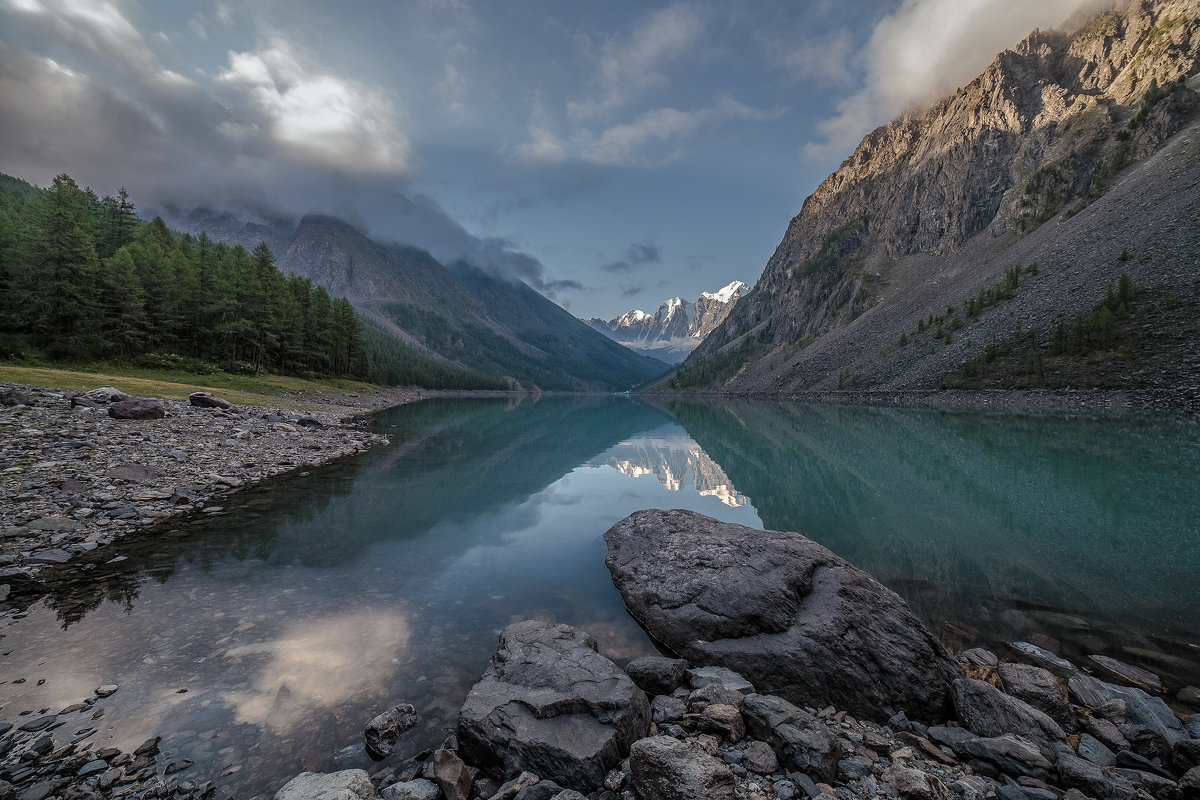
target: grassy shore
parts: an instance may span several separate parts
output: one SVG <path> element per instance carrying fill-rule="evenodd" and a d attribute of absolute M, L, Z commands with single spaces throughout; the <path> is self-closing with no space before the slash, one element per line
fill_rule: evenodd
<path fill-rule="evenodd" d="M 388 392 L 386 388 L 354 380 L 332 379 L 317 381 L 285 376 L 264 374 L 259 376 L 219 373 L 208 375 L 120 367 L 111 365 L 89 365 L 67 368 L 33 367 L 0 362 L 0 381 L 36 386 L 83 390 L 112 385 L 127 393 L 141 396 L 181 399 L 196 391 L 208 391 L 234 403 L 281 408 L 306 408 L 316 399 L 354 394 L 365 397 Z"/>

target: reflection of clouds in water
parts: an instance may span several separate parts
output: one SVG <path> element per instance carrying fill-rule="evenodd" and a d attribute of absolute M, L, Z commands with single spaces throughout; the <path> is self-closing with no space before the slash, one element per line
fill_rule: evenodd
<path fill-rule="evenodd" d="M 299 623 L 278 639 L 234 648 L 225 653 L 225 658 L 245 658 L 270 654 L 248 691 L 226 693 L 226 699 L 235 709 L 237 722 L 264 726 L 278 734 L 285 734 L 316 711 L 329 709 L 361 694 L 386 695 L 389 681 L 397 669 L 396 659 L 407 647 L 410 637 L 409 625 L 403 616 L 395 612 L 363 611 Z"/>

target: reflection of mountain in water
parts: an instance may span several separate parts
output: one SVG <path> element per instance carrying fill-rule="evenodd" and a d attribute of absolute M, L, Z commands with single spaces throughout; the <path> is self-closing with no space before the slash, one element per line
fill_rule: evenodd
<path fill-rule="evenodd" d="M 728 507 L 739 507 L 745 505 L 749 499 L 734 488 L 732 482 L 718 464 L 711 459 L 695 441 L 684 435 L 670 436 L 643 436 L 634 441 L 622 442 L 591 462 L 592 466 L 607 465 L 629 477 L 653 476 L 668 491 L 680 491 L 685 485 L 694 487 L 699 495 L 714 497 Z"/>
<path fill-rule="evenodd" d="M 549 400 L 466 399 L 416 403 L 381 412 L 378 431 L 389 436 L 393 445 L 321 467 L 304 476 L 288 476 L 228 498 L 229 516 L 174 521 L 73 561 L 69 565 L 43 574 L 53 588 L 49 601 L 68 625 L 108 599 L 130 606 L 147 577 L 165 583 L 182 560 L 206 566 L 219 559 L 254 559 L 321 569 L 352 563 L 378 541 L 420 538 L 441 522 L 461 523 L 523 502 L 581 464 L 640 431 L 659 428 L 665 420 L 661 411 L 639 402 L 589 398 L 556 398 Z M 428 575 L 433 565 L 478 543 L 457 538 L 472 535 L 470 526 L 458 525 L 454 536 L 426 537 L 404 577 Z M 94 573 L 79 570 L 89 563 L 105 567 Z M 106 564 L 117 554 L 127 557 L 118 564 Z"/>
<path fill-rule="evenodd" d="M 1200 470 L 1200 435 L 1194 425 L 1160 420 L 1099 420 L 992 416 L 735 401 L 710 402 L 670 400 L 661 404 L 752 499 L 765 528 L 803 532 L 867 571 L 903 595 L 939 631 L 977 632 L 992 639 L 1022 638 L 1040 630 L 1063 640 L 1064 649 L 1085 653 L 1105 651 L 1170 672 L 1176 662 L 1154 662 L 1147 653 L 1164 649 L 1181 655 L 1200 632 L 1194 612 L 1200 553 L 1200 494 L 1193 483 Z M 1127 638 L 1119 644 L 1112 636 L 1119 627 Z"/>

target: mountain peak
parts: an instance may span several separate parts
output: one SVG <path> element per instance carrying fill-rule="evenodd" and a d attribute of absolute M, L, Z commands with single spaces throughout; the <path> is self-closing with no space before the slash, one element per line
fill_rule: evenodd
<path fill-rule="evenodd" d="M 747 285 L 740 281 L 734 281 L 716 292 L 703 292 L 693 304 L 677 296 L 663 301 L 653 316 L 639 310 L 632 310 L 619 317 L 606 321 L 594 318 L 585 321 L 592 327 L 624 345 L 639 352 L 677 364 L 712 330 L 723 320 L 736 300 L 748 291 Z"/>

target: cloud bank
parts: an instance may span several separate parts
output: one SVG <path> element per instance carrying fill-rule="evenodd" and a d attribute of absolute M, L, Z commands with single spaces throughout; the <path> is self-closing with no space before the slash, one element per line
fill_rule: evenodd
<path fill-rule="evenodd" d="M 63 170 L 104 194 L 124 184 L 138 203 L 147 207 L 214 208 L 262 221 L 324 212 L 353 220 L 379 239 L 418 245 L 445 262 L 463 259 L 502 275 L 518 278 L 549 295 L 578 287 L 574 282 L 549 280 L 541 263 L 504 238 L 476 238 L 427 196 L 401 194 L 411 172 L 411 147 L 398 102 L 380 88 L 339 76 L 279 36 L 268 37 L 253 49 L 227 52 L 227 62 L 208 86 L 168 69 L 117 2 L 105 0 L 0 0 L 7 24 L 18 26 L 25 49 L 0 42 L 0 138 L 5 142 L 2 169 L 44 184 Z"/>
<path fill-rule="evenodd" d="M 914 105 L 928 103 L 955 90 L 981 73 L 999 52 L 1011 47 L 1034 29 L 1057 27 L 1081 9 L 1102 5 L 1094 0 L 905 0 L 898 9 L 880 21 L 856 57 L 865 71 L 864 86 L 837 104 L 836 115 L 817 124 L 821 139 L 805 144 L 804 155 L 813 161 L 848 155 L 866 133 Z M 816 54 L 796 58 L 801 65 L 835 63 L 836 59 Z M 844 49 L 844 40 L 828 44 L 834 51 Z"/>

